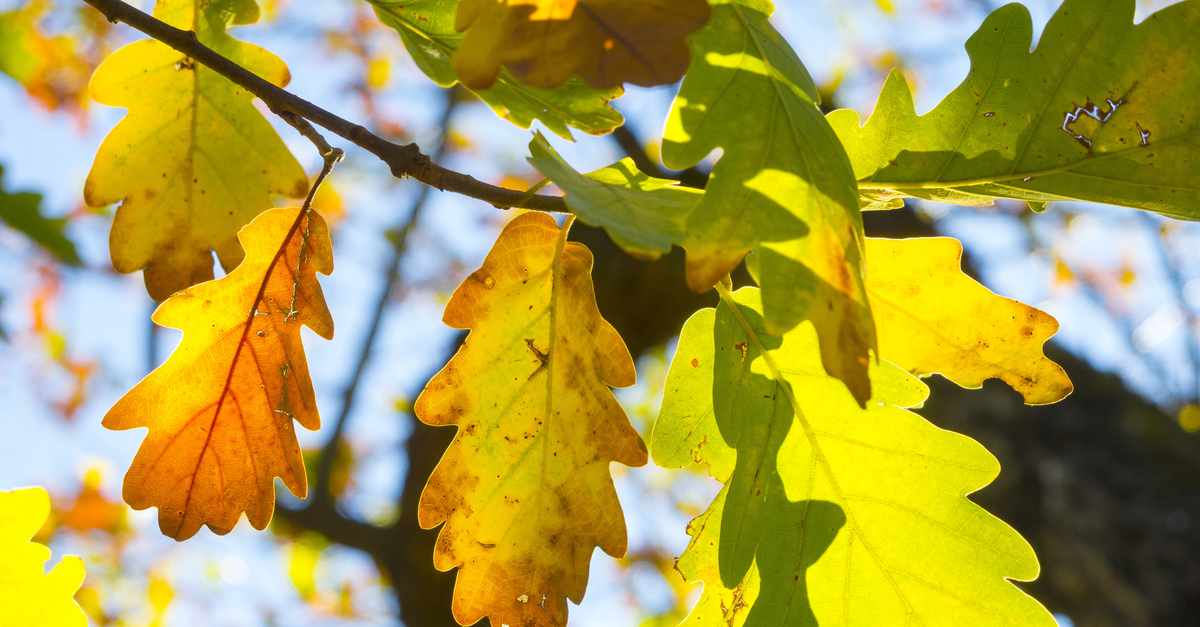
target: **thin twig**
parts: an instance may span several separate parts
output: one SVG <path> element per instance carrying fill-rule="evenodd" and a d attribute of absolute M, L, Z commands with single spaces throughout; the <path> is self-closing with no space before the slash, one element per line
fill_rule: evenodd
<path fill-rule="evenodd" d="M 422 186 L 413 204 L 412 210 L 404 221 L 390 232 L 396 235 L 391 238 L 392 248 L 384 285 L 375 303 L 370 324 L 359 353 L 354 372 L 343 391 L 342 405 L 331 434 L 322 450 L 315 480 L 313 485 L 314 493 L 311 507 L 327 507 L 332 505 L 329 485 L 339 447 L 355 401 L 358 385 L 368 365 L 375 340 L 392 293 L 401 282 L 400 266 L 406 251 L 408 238 L 417 223 L 428 196 L 429 186 Z M 439 158 L 445 148 L 450 127 L 450 119 L 458 101 L 453 91 L 448 91 L 446 104 L 439 124 L 440 136 L 433 158 Z"/>
<path fill-rule="evenodd" d="M 332 147 L 318 131 L 304 118 L 290 111 L 280 111 L 277 115 L 294 128 L 313 143 L 322 157 L 327 160 L 331 158 L 336 162 L 341 160 L 344 156 L 342 149 Z"/>
<path fill-rule="evenodd" d="M 104 15 L 112 23 L 122 22 L 184 54 L 247 90 L 262 100 L 272 112 L 285 118 L 288 113 L 316 124 L 370 152 L 388 165 L 393 175 L 399 178 L 410 177 L 442 191 L 449 191 L 481 200 L 500 208 L 514 207 L 522 195 L 520 191 L 505 189 L 481 182 L 468 175 L 444 168 L 422 153 L 416 144 L 399 145 L 385 140 L 359 125 L 346 120 L 274 85 L 200 43 L 194 32 L 178 29 L 147 14 L 120 0 L 83 0 Z M 535 195 L 522 208 L 543 211 L 567 213 L 568 209 L 561 197 Z"/>

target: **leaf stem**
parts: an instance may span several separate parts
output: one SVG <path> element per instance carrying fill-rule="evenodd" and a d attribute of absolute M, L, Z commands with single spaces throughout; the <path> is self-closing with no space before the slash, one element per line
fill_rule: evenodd
<path fill-rule="evenodd" d="M 1001 185 L 1008 182 L 1029 180 L 1051 175 L 1070 172 L 1083 165 L 1090 165 L 1116 157 L 1127 156 L 1132 150 L 1124 149 L 1086 157 L 1072 163 L 1058 167 L 1022 172 L 1014 172 L 972 179 L 952 180 L 915 181 L 907 182 L 898 181 L 888 182 L 871 179 L 859 180 L 857 184 L 859 190 L 872 189 L 896 190 L 917 189 L 956 189 L 990 184 Z M 1064 197 L 1029 188 L 1010 186 L 1034 194 L 1040 194 L 1066 200 L 1082 200 L 1077 198 Z M 1179 138 L 1160 139 L 1158 143 L 1172 142 Z"/>
<path fill-rule="evenodd" d="M 313 499 L 308 508 L 332 508 L 330 485 L 335 460 L 357 396 L 358 386 L 370 362 L 378 331 L 382 324 L 385 311 L 397 286 L 402 283 L 400 266 L 407 250 L 407 240 L 416 225 L 427 202 L 430 187 L 422 186 L 412 205 L 412 209 L 404 220 L 390 231 L 391 253 L 383 286 L 374 304 L 371 321 L 358 353 L 355 369 L 342 391 L 342 404 L 331 434 L 322 448 L 313 485 Z M 445 148 L 450 130 L 450 120 L 458 102 L 453 92 L 446 92 L 446 103 L 439 126 L 439 138 L 434 151 L 434 157 L 440 156 Z"/>
<path fill-rule="evenodd" d="M 524 205 L 539 191 L 551 182 L 549 178 L 543 178 L 542 180 L 532 186 L 522 194 L 518 201 L 514 206 L 514 208 L 525 208 Z"/>
<path fill-rule="evenodd" d="M 498 208 L 515 207 L 523 192 L 505 189 L 482 182 L 468 175 L 444 168 L 422 153 L 415 143 L 401 145 L 390 142 L 364 128 L 274 85 L 199 42 L 195 33 L 176 28 L 120 0 L 82 0 L 99 11 L 112 23 L 122 22 L 184 54 L 257 96 L 273 111 L 315 143 L 315 139 L 296 120 L 308 120 L 363 148 L 383 161 L 397 178 L 411 177 L 431 187 L 485 201 Z M 523 208 L 548 212 L 569 213 L 561 197 L 534 195 L 524 204 Z"/>

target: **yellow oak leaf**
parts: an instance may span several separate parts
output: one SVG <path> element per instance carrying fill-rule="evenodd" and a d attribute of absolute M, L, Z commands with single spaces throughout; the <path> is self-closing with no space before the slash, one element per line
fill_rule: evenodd
<path fill-rule="evenodd" d="M 184 330 L 183 340 L 170 358 L 123 397 L 104 417 L 103 426 L 115 430 L 148 427 L 148 434 L 124 478 L 123 499 L 136 510 L 158 507 L 161 532 L 180 541 L 193 536 L 203 524 L 219 535 L 228 534 L 244 511 L 253 527 L 262 530 L 273 516 L 275 476 L 298 497 L 307 494 L 306 475 L 292 420 L 309 430 L 318 430 L 320 422 L 300 334 L 302 323 L 324 338 L 333 338 L 333 323 L 315 273 L 330 274 L 333 264 L 327 225 L 316 212 L 284 207 L 263 212 L 237 235 L 246 251 L 245 261 L 225 277 L 178 292 L 160 306 L 152 318 L 157 324 Z"/>
<path fill-rule="evenodd" d="M 308 177 L 274 130 L 252 104 L 252 94 L 182 54 L 155 40 L 142 40 L 119 49 L 97 69 L 90 86 L 92 98 L 105 105 L 129 108 L 129 115 L 104 139 L 85 184 L 84 197 L 89 205 L 98 207 L 120 202 L 109 239 L 113 267 L 124 273 L 143 269 L 148 293 L 159 302 L 176 291 L 213 278 L 212 250 L 227 271 L 237 266 L 244 254 L 236 239 L 237 231 L 270 205 L 272 193 L 301 198 L 308 190 Z M 290 78 L 283 61 L 259 47 L 230 38 L 224 31 L 229 24 L 250 23 L 257 20 L 257 7 L 252 0 L 160 0 L 153 15 L 177 27 L 194 30 L 200 42 L 275 85 L 284 86 Z"/>
<path fill-rule="evenodd" d="M 1043 355 L 1042 346 L 1058 329 L 1058 322 L 1047 313 L 1014 300 L 999 296 L 961 272 L 962 245 L 954 238 L 866 239 L 867 266 L 866 287 L 877 330 L 880 356 L 919 376 L 937 373 L 966 388 L 979 388 L 986 379 L 998 377 L 1022 394 L 1026 403 L 1032 405 L 1051 404 L 1064 398 L 1074 389 L 1063 368 Z"/>
<path fill-rule="evenodd" d="M 88 623 L 86 616 L 72 598 L 82 583 L 84 576 L 84 562 L 74 555 L 65 557 L 48 574 L 44 573 L 44 564 L 50 557 L 50 551 L 46 546 L 30 541 L 49 515 L 51 508 L 48 494 L 42 488 L 31 488 L 0 493 L 0 627 L 85 627 Z"/>
<path fill-rule="evenodd" d="M 499 76 L 501 63 L 521 81 L 538 88 L 554 88 L 576 74 L 590 87 L 604 89 L 630 83 L 646 87 L 673 83 L 680 79 L 689 67 L 687 36 L 703 26 L 712 12 L 706 0 L 460 0 L 454 28 L 468 33 L 452 58 L 453 68 L 463 84 L 472 89 L 489 89 Z"/>
<path fill-rule="evenodd" d="M 463 280 L 448 304 L 442 320 L 451 327 L 472 330 L 460 350 L 441 372 L 432 379 L 415 404 L 415 414 L 429 425 L 458 425 L 458 434 L 430 478 L 420 500 L 419 523 L 428 529 L 445 521 L 435 548 L 434 563 L 440 571 L 460 567 L 453 599 L 453 616 L 467 626 L 488 615 L 492 625 L 565 625 L 567 616 L 566 599 L 579 603 L 586 588 L 590 558 L 596 545 L 617 558 L 627 550 L 627 536 L 622 512 L 608 468 L 611 461 L 639 467 L 648 461 L 646 448 L 607 386 L 624 387 L 634 384 L 637 372 L 623 340 L 598 311 L 590 275 L 593 259 L 585 245 L 565 242 L 565 233 L 548 214 L 528 213 L 514 219 L 503 230 L 481 268 Z"/>

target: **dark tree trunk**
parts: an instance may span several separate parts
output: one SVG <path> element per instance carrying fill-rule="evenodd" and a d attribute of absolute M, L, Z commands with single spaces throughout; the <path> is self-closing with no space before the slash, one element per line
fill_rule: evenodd
<path fill-rule="evenodd" d="M 932 396 L 920 413 L 941 427 L 974 437 L 998 458 L 1003 469 L 996 481 L 970 498 L 1014 527 L 1033 545 L 1043 568 L 1037 581 L 1019 585 L 1053 611 L 1068 615 L 1078 627 L 1194 627 L 1200 624 L 1200 533 L 1200 439 L 1181 430 L 1176 421 L 1128 390 L 1116 376 L 1097 372 L 1084 362 L 1052 346 L 1046 351 L 1065 368 L 1075 385 L 1075 393 L 1060 403 L 1042 407 L 1023 406 L 1019 395 L 998 381 L 989 381 L 982 390 L 964 390 L 938 376 L 929 378 Z"/>

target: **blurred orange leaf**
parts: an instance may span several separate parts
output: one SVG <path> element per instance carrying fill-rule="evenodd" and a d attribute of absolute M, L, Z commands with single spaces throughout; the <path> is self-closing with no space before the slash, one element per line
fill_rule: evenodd
<path fill-rule="evenodd" d="M 76 48 L 73 40 L 66 36 L 50 36 L 38 25 L 48 7 L 44 2 L 27 2 L 20 9 L 0 15 L 0 71 L 20 82 L 33 97 L 50 109 L 68 106 L 78 109 L 85 108 L 87 101 L 86 89 L 90 72 L 87 61 Z"/>
<path fill-rule="evenodd" d="M 121 531 L 126 526 L 126 507 L 122 504 L 109 502 L 99 491 L 100 477 L 99 471 L 93 470 L 87 473 L 84 484 L 70 508 L 59 516 L 59 526 L 74 528 L 79 531 L 98 530 L 114 533 Z"/>
<path fill-rule="evenodd" d="M 292 420 L 311 430 L 319 429 L 319 418 L 299 331 L 302 324 L 328 340 L 333 335 L 333 324 L 315 273 L 330 274 L 333 264 L 327 225 L 316 212 L 281 207 L 263 213 L 237 235 L 246 251 L 245 261 L 226 277 L 183 290 L 164 302 L 152 317 L 157 324 L 185 330 L 183 340 L 170 359 L 124 396 L 105 416 L 103 426 L 116 430 L 149 427 L 149 432 L 125 477 L 123 497 L 135 510 L 158 507 L 162 533 L 181 541 L 194 535 L 203 524 L 221 536 L 231 530 L 243 511 L 254 528 L 262 530 L 273 516 L 274 478 L 278 476 L 293 493 L 303 498 L 307 491 L 305 471 Z"/>

